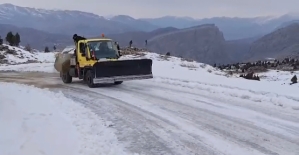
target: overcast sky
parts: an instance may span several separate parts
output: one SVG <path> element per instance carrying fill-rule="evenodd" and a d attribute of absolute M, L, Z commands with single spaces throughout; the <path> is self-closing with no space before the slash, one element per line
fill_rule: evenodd
<path fill-rule="evenodd" d="M 279 15 L 291 12 L 298 12 L 299 0 L 0 0 L 0 3 L 10 3 L 21 6 L 42 8 L 49 9 L 60 9 L 77 10 L 91 12 L 102 16 L 124 14 L 137 18 L 146 17 L 159 17 L 168 15 L 175 16 L 187 16 L 195 18 L 202 18 L 219 16 L 238 17 L 250 17 L 270 15 Z"/>

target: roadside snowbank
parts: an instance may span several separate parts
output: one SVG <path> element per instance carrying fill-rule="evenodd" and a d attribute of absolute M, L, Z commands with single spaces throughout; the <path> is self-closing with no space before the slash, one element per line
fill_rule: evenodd
<path fill-rule="evenodd" d="M 57 72 L 54 67 L 54 64 L 52 63 L 30 63 L 26 64 L 10 65 L 0 66 L 0 71 L 11 71 L 28 72 L 42 72 L 51 73 L 55 73 Z"/>
<path fill-rule="evenodd" d="M 54 93 L 46 90 L 24 85 L 9 83 L 4 83 L 0 82 L 0 121 L 2 125 L 0 129 L 0 154 L 3 155 L 11 154 L 18 155 L 24 154 L 29 155 L 45 154 L 60 155 L 77 155 L 81 154 L 86 155 L 96 154 L 109 155 L 124 155 L 123 147 L 118 144 L 117 138 L 114 134 L 113 129 L 109 128 L 110 123 L 101 121 L 101 119 L 95 114 L 71 100 L 64 97 L 62 93 Z"/>
<path fill-rule="evenodd" d="M 55 60 L 54 54 L 52 53 L 33 52 L 30 52 L 18 47 L 15 47 L 3 44 L 4 45 L 1 45 L 0 55 L 6 56 L 5 57 L 5 58 L 1 60 L 6 60 L 8 64 L 17 64 L 29 62 L 38 62 L 53 63 Z"/>
<path fill-rule="evenodd" d="M 263 74 L 268 77 L 262 79 L 262 81 L 247 80 L 242 78 L 234 77 L 227 77 L 225 73 L 208 65 L 196 62 L 192 62 L 184 60 L 180 58 L 172 57 L 164 57 L 158 54 L 152 53 L 142 53 L 138 55 L 126 55 L 120 58 L 123 59 L 134 59 L 149 58 L 153 60 L 153 68 L 154 80 L 159 81 L 165 81 L 169 83 L 180 83 L 180 85 L 192 85 L 192 87 L 200 87 L 204 86 L 215 87 L 220 87 L 222 91 L 228 93 L 229 87 L 233 92 L 229 93 L 233 95 L 237 93 L 241 97 L 248 96 L 248 94 L 240 94 L 240 90 L 245 90 L 251 93 L 260 94 L 264 94 L 268 95 L 267 100 L 271 100 L 271 97 L 276 96 L 283 95 L 284 97 L 291 98 L 292 102 L 296 102 L 296 100 L 299 100 L 297 93 L 299 89 L 299 84 L 291 85 L 291 86 L 287 84 L 281 85 L 286 82 L 286 77 L 290 78 L 287 72 L 279 72 L 281 74 L 277 74 L 278 72 L 272 71 Z M 4 66 L 0 66 L 0 70 L 30 71 L 55 72 L 53 63 L 46 64 L 44 63 L 37 64 L 27 64 Z M 269 79 L 273 79 L 276 78 L 276 81 Z M 54 58 L 54 53 L 51 53 L 53 56 Z"/>
<path fill-rule="evenodd" d="M 259 73 L 259 77 L 263 80 L 271 82 L 277 82 L 281 84 L 284 84 L 289 85 L 290 82 L 291 84 L 291 79 L 295 74 L 297 77 L 299 82 L 299 71 L 289 72 L 291 71 L 280 71 L 274 70 L 270 70 L 268 71 L 263 73 Z"/>

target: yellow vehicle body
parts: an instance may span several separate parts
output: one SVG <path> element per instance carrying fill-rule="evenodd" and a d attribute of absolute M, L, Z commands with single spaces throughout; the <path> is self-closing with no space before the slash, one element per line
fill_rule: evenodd
<path fill-rule="evenodd" d="M 79 40 L 76 44 L 76 48 L 74 52 L 69 61 L 62 62 L 70 67 L 63 67 L 68 69 L 65 69 L 60 73 L 63 83 L 71 83 L 73 77 L 77 77 L 84 80 L 88 85 L 89 87 L 93 87 L 97 84 L 104 83 L 109 83 L 120 84 L 124 81 L 135 80 L 148 79 L 153 78 L 152 71 L 152 60 L 150 59 L 119 60 L 120 54 L 115 43 L 112 39 L 101 37 L 103 38 L 99 38 Z"/>
<path fill-rule="evenodd" d="M 78 59 L 77 57 L 79 63 L 79 67 L 83 67 L 81 68 L 88 66 L 92 66 L 99 61 L 91 59 L 89 60 L 85 58 L 91 58 L 91 55 L 89 47 L 86 47 L 86 56 L 82 56 L 80 51 L 79 45 L 83 43 L 83 44 L 87 44 L 88 42 L 99 41 L 110 41 L 112 42 L 113 40 L 106 38 L 99 38 L 95 39 L 92 39 L 80 40 L 76 46 L 76 51 L 78 55 Z M 106 59 L 109 61 L 116 61 L 117 59 L 118 58 L 115 58 L 111 59 Z M 79 52 L 78 50 L 79 48 Z"/>

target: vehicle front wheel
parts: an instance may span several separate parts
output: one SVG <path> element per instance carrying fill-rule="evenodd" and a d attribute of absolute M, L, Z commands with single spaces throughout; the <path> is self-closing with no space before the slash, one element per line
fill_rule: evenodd
<path fill-rule="evenodd" d="M 88 71 L 87 71 L 84 80 L 85 78 L 85 81 L 90 88 L 94 88 L 96 85 L 93 83 L 94 75 L 90 70 Z"/>

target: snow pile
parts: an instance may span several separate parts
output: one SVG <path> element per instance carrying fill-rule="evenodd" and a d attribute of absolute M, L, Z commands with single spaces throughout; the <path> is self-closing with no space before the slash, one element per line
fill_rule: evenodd
<path fill-rule="evenodd" d="M 276 82 L 282 84 L 287 84 L 291 83 L 291 78 L 295 75 L 296 75 L 298 79 L 299 77 L 299 71 L 289 72 L 291 71 L 280 71 L 274 70 L 270 70 L 264 73 L 260 73 L 258 74 L 262 80 L 273 82 Z M 299 79 L 298 80 L 299 82 Z"/>
<path fill-rule="evenodd" d="M 290 72 L 283 72 L 271 71 L 263 74 L 259 73 L 262 77 L 261 81 L 249 80 L 238 77 L 225 77 L 226 73 L 220 71 L 208 65 L 200 63 L 184 61 L 179 58 L 171 57 L 167 59 L 151 52 L 143 55 L 125 56 L 121 59 L 131 59 L 150 58 L 154 60 L 153 65 L 153 71 L 154 77 L 153 81 L 168 84 L 191 88 L 195 91 L 199 91 L 206 90 L 203 92 L 208 92 L 206 95 L 214 94 L 225 99 L 228 97 L 236 99 L 242 102 L 249 100 L 256 102 L 258 104 L 262 103 L 265 104 L 273 104 L 280 107 L 287 108 L 291 110 L 299 110 L 299 105 L 298 103 L 299 99 L 298 94 L 299 88 L 299 84 L 291 85 L 281 85 L 284 83 L 289 83 L 292 76 Z M 276 78 L 277 81 L 270 80 Z M 187 66 L 193 66 L 191 67 L 185 67 Z"/>
<path fill-rule="evenodd" d="M 153 74 L 158 76 L 169 77 L 178 77 L 184 76 L 184 73 L 186 72 L 189 74 L 185 76 L 208 75 L 212 74 L 221 75 L 225 75 L 225 73 L 209 65 L 201 63 L 195 61 L 191 61 L 186 59 L 170 56 L 165 56 L 154 53 L 145 52 L 137 55 L 125 55 L 120 58 L 121 60 L 132 59 L 139 59 L 148 58 L 153 60 Z"/>
<path fill-rule="evenodd" d="M 18 47 L 11 46 L 7 45 L 3 44 L 5 45 L 0 45 L 0 59 L 2 63 L 7 64 L 19 64 L 36 62 L 40 62 L 51 63 L 55 61 L 55 56 L 54 58 L 53 53 L 48 53 L 34 52 L 30 52 Z"/>
<path fill-rule="evenodd" d="M 113 129 L 109 127 L 110 122 L 105 122 L 95 114 L 71 100 L 64 97 L 62 93 L 54 93 L 46 90 L 28 86 L 10 83 L 4 83 L 0 82 L 0 107 L 0 121 L 2 125 L 0 129 L 0 155 L 6 155 L 10 154 L 19 155 L 23 154 L 30 155 L 44 154 L 59 155 L 80 155 L 78 154 L 89 155 L 93 154 L 102 155 L 125 155 L 123 147 L 119 145 Z"/>

